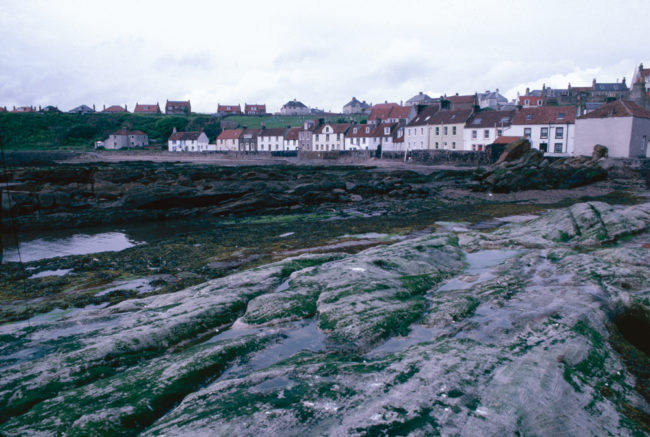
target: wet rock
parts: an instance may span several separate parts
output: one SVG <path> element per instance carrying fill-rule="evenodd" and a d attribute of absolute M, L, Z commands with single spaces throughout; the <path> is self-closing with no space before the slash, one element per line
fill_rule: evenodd
<path fill-rule="evenodd" d="M 608 148 L 605 146 L 598 144 L 594 146 L 592 154 L 592 158 L 593 160 L 597 160 L 603 158 L 607 158 L 608 156 Z"/>
<path fill-rule="evenodd" d="M 497 164 L 504 162 L 514 161 L 519 159 L 531 150 L 530 142 L 526 139 L 520 139 L 507 145 L 497 161 Z"/>

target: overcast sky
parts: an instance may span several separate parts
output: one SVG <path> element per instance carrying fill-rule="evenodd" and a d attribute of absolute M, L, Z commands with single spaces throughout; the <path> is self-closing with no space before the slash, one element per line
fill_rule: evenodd
<path fill-rule="evenodd" d="M 97 105 L 127 104 L 130 111 L 136 104 L 190 99 L 195 112 L 215 112 L 218 104 L 266 103 L 268 111 L 276 111 L 293 97 L 312 107 L 337 111 L 354 96 L 372 103 L 407 100 L 419 91 L 435 96 L 497 89 L 511 99 L 527 87 L 589 85 L 594 77 L 600 82 L 613 82 L 625 76 L 628 82 L 640 61 L 649 64 L 650 4 L 649 0 L 589 1 L 548 0 L 458 1 L 319 1 L 185 1 L 91 0 L 70 1 L 0 0 L 0 106 L 55 105 L 64 111 L 80 104 Z"/>

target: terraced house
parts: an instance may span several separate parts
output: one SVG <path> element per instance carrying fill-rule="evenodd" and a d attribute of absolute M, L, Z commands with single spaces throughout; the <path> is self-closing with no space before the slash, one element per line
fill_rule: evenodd
<path fill-rule="evenodd" d="M 407 150 L 420 150 L 431 149 L 430 140 L 431 136 L 430 131 L 432 129 L 433 117 L 439 110 L 439 105 L 432 105 L 424 108 L 408 123 L 404 129 L 404 148 Z"/>
<path fill-rule="evenodd" d="M 314 130 L 313 137 L 313 150 L 318 151 L 344 150 L 345 144 L 345 135 L 351 125 L 347 124 L 331 124 L 328 122 L 321 125 Z"/>
<path fill-rule="evenodd" d="M 576 110 L 576 106 L 544 106 L 533 108 L 522 108 L 513 119 L 511 127 L 505 131 L 504 135 L 528 138 L 532 147 L 550 155 L 562 156 L 572 154 L 574 147 L 574 137 Z"/>
<path fill-rule="evenodd" d="M 216 143 L 216 151 L 237 151 L 239 148 L 239 138 L 243 132 L 243 129 L 224 129 L 221 133 L 217 138 Z"/>
<path fill-rule="evenodd" d="M 511 126 L 512 120 L 516 114 L 516 111 L 481 111 L 472 115 L 467 122 L 463 131 L 463 138 L 464 150 L 479 151 L 484 150 L 485 146 L 494 142 L 497 138 L 502 136 L 505 130 Z"/>
<path fill-rule="evenodd" d="M 259 133 L 257 142 L 259 151 L 279 151 L 284 150 L 284 138 L 288 128 L 262 128 Z"/>
<path fill-rule="evenodd" d="M 171 152 L 200 152 L 216 150 L 216 146 L 212 146 L 209 144 L 209 140 L 206 134 L 202 131 L 181 132 L 177 132 L 175 127 L 172 134 L 168 140 L 168 150 Z"/>
<path fill-rule="evenodd" d="M 299 150 L 299 138 L 302 128 L 298 127 L 294 127 L 289 129 L 285 135 L 284 140 L 284 151 L 295 151 Z"/>
<path fill-rule="evenodd" d="M 430 120 L 430 135 L 429 144 L 432 149 L 464 150 L 463 137 L 464 129 L 467 121 L 474 112 L 470 109 L 462 109 L 460 110 L 442 110 L 435 113 Z"/>

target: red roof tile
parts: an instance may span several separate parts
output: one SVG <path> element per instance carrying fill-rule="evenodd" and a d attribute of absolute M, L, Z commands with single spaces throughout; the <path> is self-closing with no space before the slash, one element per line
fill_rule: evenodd
<path fill-rule="evenodd" d="M 398 107 L 393 107 L 388 118 L 391 119 L 404 119 L 404 120 L 408 119 L 411 109 L 412 111 L 412 106 L 396 106 Z"/>
<path fill-rule="evenodd" d="M 581 119 L 609 118 L 612 117 L 634 117 L 650 119 L 650 112 L 632 101 L 617 100 L 604 105 L 589 113 L 578 118 Z"/>
<path fill-rule="evenodd" d="M 241 107 L 238 103 L 238 105 L 223 105 L 219 104 L 218 107 L 217 112 L 220 113 L 236 113 L 240 114 L 241 112 Z"/>
<path fill-rule="evenodd" d="M 159 105 L 160 104 L 136 104 L 134 111 L 134 113 L 153 113 L 157 114 L 161 112 Z"/>
<path fill-rule="evenodd" d="M 264 104 L 245 104 L 245 112 L 246 114 L 253 113 L 266 113 L 266 105 Z"/>
<path fill-rule="evenodd" d="M 511 136 L 501 136 L 497 138 L 496 138 L 493 144 L 508 144 L 518 140 L 525 137 Z"/>
<path fill-rule="evenodd" d="M 221 132 L 217 139 L 219 140 L 238 139 L 242 133 L 244 129 L 228 129 Z"/>
<path fill-rule="evenodd" d="M 358 124 L 350 127 L 346 135 L 347 137 L 354 138 L 372 137 L 376 126 L 368 124 Z"/>
<path fill-rule="evenodd" d="M 299 127 L 294 127 L 289 129 L 285 136 L 285 140 L 298 140 L 299 138 L 299 133 L 302 129 Z"/>
<path fill-rule="evenodd" d="M 446 100 L 448 100 L 453 103 L 474 103 L 475 95 L 453 95 L 455 96 L 450 96 L 446 97 Z"/>
<path fill-rule="evenodd" d="M 137 130 L 130 131 L 122 129 L 112 133 L 111 135 L 124 135 L 129 136 L 131 135 L 146 136 L 147 134 L 141 131 Z"/>
<path fill-rule="evenodd" d="M 391 111 L 395 108 L 399 108 L 401 106 L 396 103 L 386 103 L 382 104 L 377 104 L 372 106 L 370 114 L 367 120 L 372 121 L 377 119 L 384 120 L 390 118 Z"/>
<path fill-rule="evenodd" d="M 126 109 L 118 105 L 113 105 L 104 109 L 102 112 L 109 113 L 118 113 L 127 112 Z"/>
<path fill-rule="evenodd" d="M 576 106 L 541 106 L 543 107 L 522 108 L 514 118 L 512 122 L 513 125 L 528 125 L 551 124 L 558 124 L 575 123 L 576 113 Z"/>

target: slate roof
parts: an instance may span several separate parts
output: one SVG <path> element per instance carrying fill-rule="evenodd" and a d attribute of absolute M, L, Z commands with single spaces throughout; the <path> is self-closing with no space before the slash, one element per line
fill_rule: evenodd
<path fill-rule="evenodd" d="M 287 129 L 285 128 L 265 128 L 260 131 L 259 136 L 267 137 L 276 136 L 284 136 Z"/>
<path fill-rule="evenodd" d="M 367 124 L 359 124 L 351 126 L 346 135 L 346 137 L 353 138 L 364 138 L 364 137 L 368 138 L 373 136 L 373 133 L 378 126 Z M 378 125 L 379 126 L 382 124 Z"/>
<path fill-rule="evenodd" d="M 70 113 L 92 113 L 96 111 L 92 108 L 86 105 L 80 105 L 68 111 Z"/>
<path fill-rule="evenodd" d="M 521 109 L 514 118 L 512 122 L 513 125 L 527 125 L 550 124 L 558 124 L 575 123 L 576 113 L 576 106 L 543 106 L 541 107 L 525 108 Z"/>
<path fill-rule="evenodd" d="M 473 111 L 470 109 L 466 109 L 462 110 L 451 110 L 439 111 L 434 114 L 430 119 L 428 124 L 451 124 L 466 123 L 467 120 L 471 115 Z"/>
<path fill-rule="evenodd" d="M 301 102 L 294 99 L 293 101 L 290 101 L 283 105 L 283 108 L 306 108 L 308 107 Z"/>
<path fill-rule="evenodd" d="M 355 98 L 357 97 L 352 97 L 352 100 L 346 104 L 345 103 L 344 107 L 351 106 L 360 106 L 362 109 L 366 109 L 370 107 L 371 106 L 364 101 L 362 102 L 357 99 Z"/>
<path fill-rule="evenodd" d="M 228 130 L 223 130 L 219 136 L 217 138 L 217 140 L 219 140 L 238 139 L 242 133 L 244 129 L 226 129 Z"/>
<path fill-rule="evenodd" d="M 602 106 L 594 111 L 579 117 L 579 119 L 592 119 L 616 117 L 633 117 L 650 119 L 650 112 L 632 101 L 621 100 L 617 100 Z"/>
<path fill-rule="evenodd" d="M 439 106 L 435 105 L 431 105 L 433 106 L 428 106 L 421 110 L 419 114 L 415 117 L 411 121 L 407 126 L 421 126 L 425 125 L 430 124 L 433 116 L 439 110 Z"/>
<path fill-rule="evenodd" d="M 466 128 L 491 128 L 497 126 L 499 127 L 504 126 L 510 126 L 516 114 L 516 111 L 482 111 L 472 115 L 466 124 Z"/>
<path fill-rule="evenodd" d="M 419 92 L 419 93 L 412 97 L 406 101 L 406 104 L 411 105 L 418 104 L 422 102 L 432 101 L 435 100 L 423 92 Z"/>
<path fill-rule="evenodd" d="M 595 83 L 593 87 L 593 91 L 616 92 L 623 92 L 628 91 L 627 86 L 623 83 Z"/>
<path fill-rule="evenodd" d="M 143 132 L 138 130 L 133 130 L 131 131 L 123 129 L 112 133 L 111 135 L 120 136 L 128 136 L 133 135 L 142 136 L 146 136 L 147 134 Z"/>
<path fill-rule="evenodd" d="M 172 134 L 169 138 L 170 141 L 193 141 L 198 140 L 198 139 L 202 132 L 200 131 L 191 131 L 189 132 L 180 132 L 172 133 Z"/>

